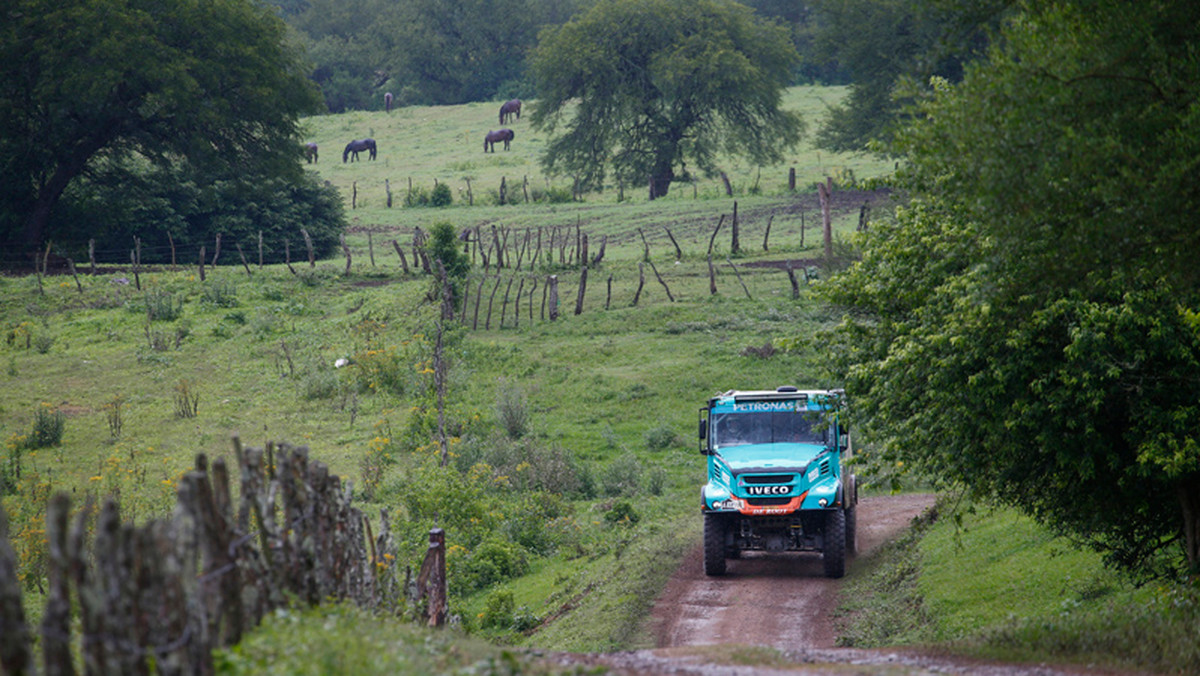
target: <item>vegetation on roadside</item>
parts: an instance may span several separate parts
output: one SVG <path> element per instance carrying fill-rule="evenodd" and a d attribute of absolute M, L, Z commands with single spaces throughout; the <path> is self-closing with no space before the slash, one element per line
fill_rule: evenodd
<path fill-rule="evenodd" d="M 953 506 L 944 500 L 901 538 L 881 548 L 853 568 L 844 588 L 838 612 L 839 644 L 858 648 L 903 645 L 935 646 L 939 652 L 1017 662 L 1059 662 L 1174 673 L 1195 673 L 1200 666 L 1200 591 L 1194 585 L 1163 583 L 1142 587 L 1106 568 L 1099 555 L 1047 530 L 1010 508 Z"/>

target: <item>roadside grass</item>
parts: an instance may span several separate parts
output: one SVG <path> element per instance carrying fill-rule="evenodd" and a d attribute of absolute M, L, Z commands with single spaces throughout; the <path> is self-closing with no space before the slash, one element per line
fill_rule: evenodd
<path fill-rule="evenodd" d="M 939 650 L 980 658 L 1022 662 L 1054 661 L 1109 668 L 1144 669 L 1164 673 L 1196 673 L 1200 668 L 1200 594 L 1195 587 L 1166 583 L 1153 588 L 1138 587 L 1104 567 L 1099 557 L 1006 508 L 980 507 L 964 511 L 961 529 L 947 516 L 945 503 L 939 505 L 940 518 L 922 523 L 871 556 L 848 577 L 839 609 L 839 644 L 858 647 L 898 645 L 936 645 Z"/>
<path fill-rule="evenodd" d="M 431 630 L 399 618 L 382 617 L 352 606 L 327 605 L 303 611 L 282 611 L 266 618 L 261 626 L 235 647 L 217 652 L 214 660 L 216 673 L 230 676 L 271 675 L 290 676 L 344 674 L 368 675 L 373 674 L 420 675 L 450 673 L 509 674 L 578 674 L 579 669 L 559 667 L 522 652 L 498 647 L 451 629 Z"/>

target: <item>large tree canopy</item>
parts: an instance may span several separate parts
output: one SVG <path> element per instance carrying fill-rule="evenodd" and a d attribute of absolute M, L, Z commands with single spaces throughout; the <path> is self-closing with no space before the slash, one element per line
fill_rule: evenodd
<path fill-rule="evenodd" d="M 1200 5 L 1186 0 L 1156 2 L 1152 8 L 1116 0 L 1026 2 L 986 61 L 968 69 L 961 84 L 938 83 L 937 92 L 900 137 L 914 198 L 893 223 L 876 223 L 866 241 L 863 260 L 829 285 L 829 298 L 853 310 L 840 330 L 838 360 L 862 422 L 882 440 L 874 456 L 881 466 L 918 468 L 939 482 L 959 485 L 1010 504 L 1091 544 L 1119 566 L 1142 574 L 1200 562 L 1200 268 L 1195 264 L 1200 235 L 1194 224 L 1200 198 Z"/>
<path fill-rule="evenodd" d="M 927 82 L 932 75 L 955 81 L 961 78 L 963 63 L 979 57 L 986 46 L 988 33 L 996 28 L 1013 0 L 812 0 L 819 21 L 815 21 L 816 53 L 850 71 L 852 81 L 846 101 L 833 106 L 817 132 L 817 146 L 836 152 L 852 152 L 878 148 L 874 142 L 888 143 L 910 99 L 906 99 L 905 90 Z"/>
<path fill-rule="evenodd" d="M 534 127 L 558 134 L 548 145 L 543 162 L 548 172 L 574 176 L 584 188 L 600 188 L 610 167 L 623 184 L 651 185 L 651 197 L 665 195 L 674 179 L 688 176 L 688 162 L 709 175 L 717 172 L 716 155 L 721 150 L 767 164 L 781 162 L 786 149 L 798 143 L 804 127 L 798 114 L 780 109 L 781 91 L 787 84 L 798 57 L 783 27 L 757 19 L 747 7 L 722 0 L 602 0 L 580 17 L 560 27 L 545 30 L 531 61 L 539 98 L 531 115 Z"/>
<path fill-rule="evenodd" d="M 299 177 L 298 117 L 320 104 L 315 88 L 305 77 L 297 56 L 285 48 L 283 24 L 267 6 L 248 0 L 6 0 L 0 30 L 0 58 L 5 74 L 0 80 L 0 165 L 5 178 L 0 195 L 0 239 L 29 250 L 54 234 L 46 231 L 52 209 L 67 188 L 102 157 L 117 159 L 136 154 L 162 165 L 181 161 L 227 173 Z"/>

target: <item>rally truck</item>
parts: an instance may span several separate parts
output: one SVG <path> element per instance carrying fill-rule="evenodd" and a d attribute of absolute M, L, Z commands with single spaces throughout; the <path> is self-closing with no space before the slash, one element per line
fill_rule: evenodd
<path fill-rule="evenodd" d="M 707 481 L 702 490 L 702 510 L 704 522 L 704 569 L 707 576 L 726 573 L 726 560 L 739 558 L 743 551 L 809 551 L 822 553 L 825 576 L 836 578 L 844 576 L 847 556 L 855 551 L 857 487 L 854 475 L 843 472 L 842 459 L 849 456 L 849 434 L 837 417 L 845 397 L 842 390 L 804 390 L 785 385 L 774 390 L 728 391 L 711 398 L 700 411 L 699 432 L 701 453 L 707 456 Z"/>

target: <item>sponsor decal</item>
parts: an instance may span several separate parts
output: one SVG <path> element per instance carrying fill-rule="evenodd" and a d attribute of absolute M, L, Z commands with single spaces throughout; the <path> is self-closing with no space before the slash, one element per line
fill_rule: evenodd
<path fill-rule="evenodd" d="M 744 489 L 750 495 L 787 495 L 791 490 L 789 486 L 749 486 Z"/>
<path fill-rule="evenodd" d="M 805 400 L 796 399 L 798 400 L 763 401 L 735 402 L 732 406 L 733 412 L 772 412 L 781 411 L 785 412 L 796 411 L 805 411 L 807 407 Z"/>

